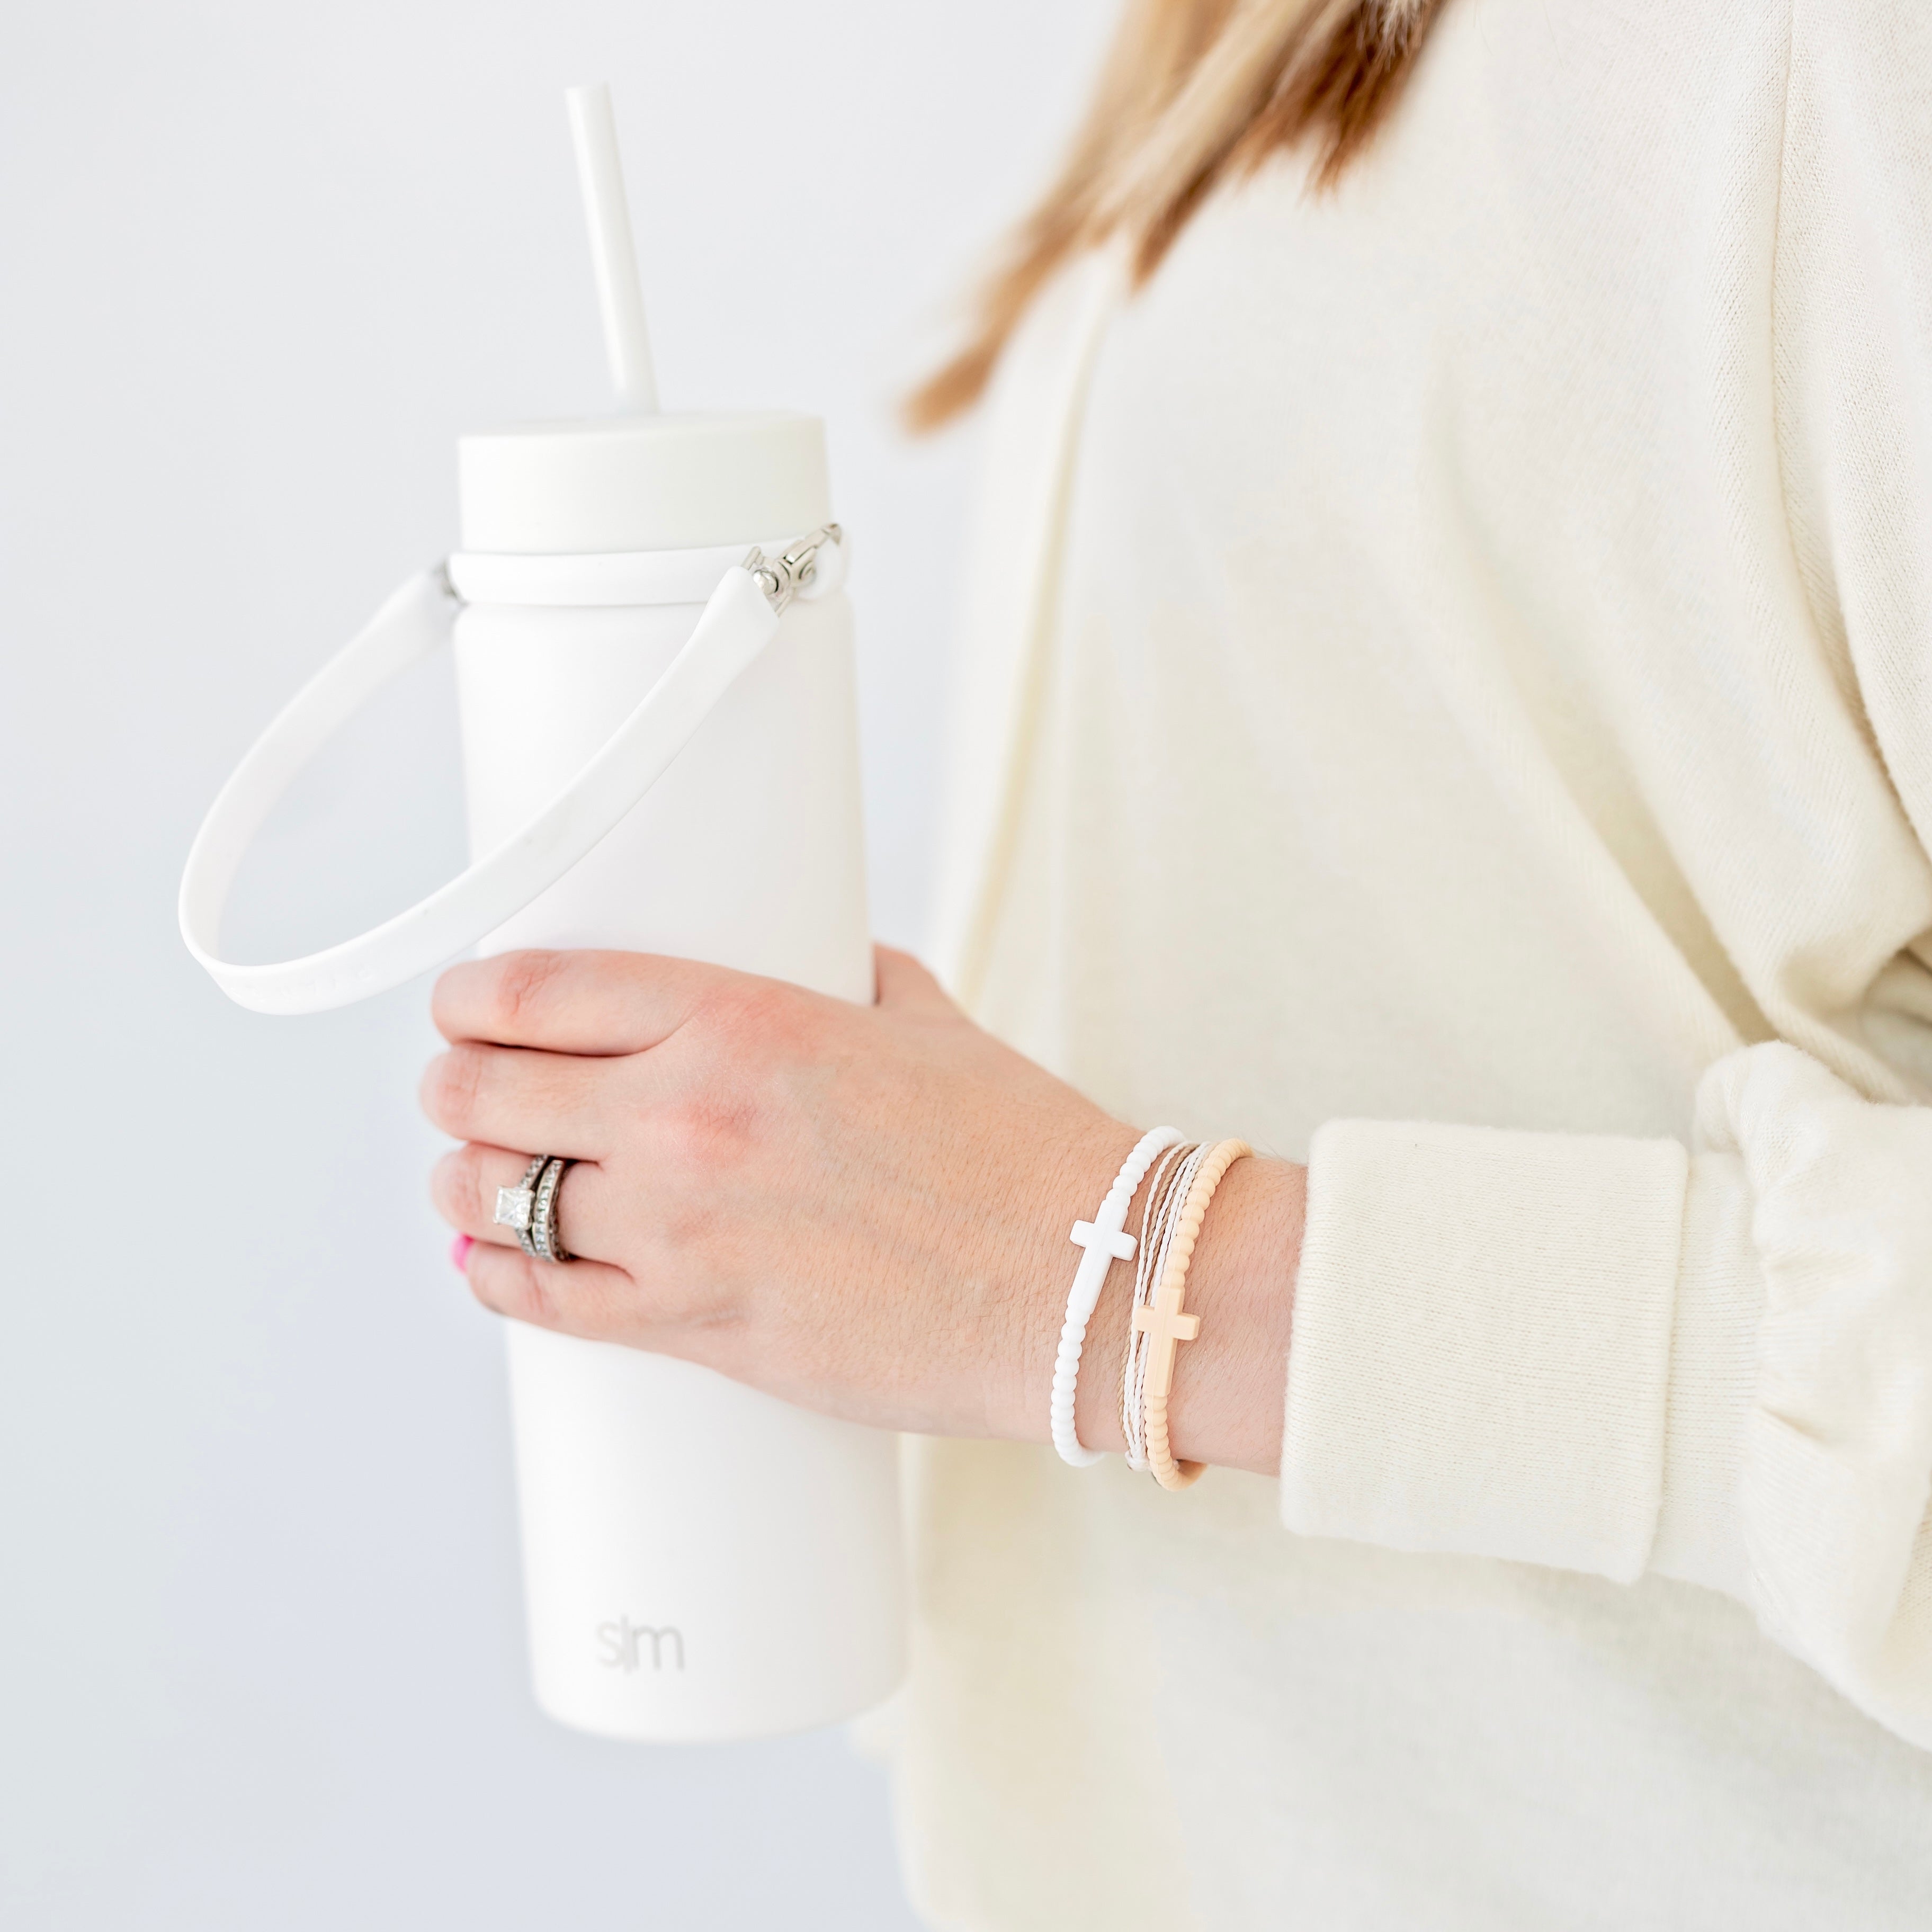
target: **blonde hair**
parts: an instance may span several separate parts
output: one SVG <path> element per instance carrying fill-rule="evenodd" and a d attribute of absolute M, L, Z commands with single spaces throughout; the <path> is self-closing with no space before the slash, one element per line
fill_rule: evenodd
<path fill-rule="evenodd" d="M 1310 134 L 1319 143 L 1314 179 L 1330 185 L 1388 112 L 1442 0 L 1130 0 L 1088 112 L 1058 177 L 1012 236 L 1004 258 L 977 295 L 964 347 L 907 399 L 905 418 L 915 429 L 933 428 L 968 408 L 980 397 L 1008 339 L 1036 292 L 1069 256 L 1118 233 L 1130 238 L 1137 281 L 1149 276 L 1196 208 L 1222 180 L 1255 170 L 1270 154 Z"/>

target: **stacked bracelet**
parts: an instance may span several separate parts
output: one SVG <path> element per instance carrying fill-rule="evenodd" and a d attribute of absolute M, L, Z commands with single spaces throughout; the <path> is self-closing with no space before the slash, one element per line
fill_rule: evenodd
<path fill-rule="evenodd" d="M 1165 1274 L 1179 1214 L 1208 1150 L 1203 1144 L 1185 1144 L 1168 1149 L 1153 1172 L 1143 1208 L 1132 1306 L 1120 1388 L 1120 1422 L 1126 1462 L 1136 1472 L 1149 1473 L 1143 1430 L 1144 1374 L 1149 1354 L 1149 1336 L 1132 1319 L 1132 1310 L 1149 1306 Z"/>
<path fill-rule="evenodd" d="M 1063 1460 L 1076 1467 L 1089 1466 L 1102 1460 L 1103 1452 L 1085 1449 L 1078 1440 L 1075 1418 L 1078 1372 L 1087 1328 L 1114 1258 L 1132 1259 L 1137 1243 L 1123 1231 L 1132 1197 L 1156 1156 L 1181 1138 L 1177 1130 L 1162 1126 L 1144 1135 L 1124 1162 L 1094 1220 L 1076 1222 L 1069 1239 L 1084 1250 L 1069 1294 L 1055 1363 L 1050 1404 L 1050 1424 L 1054 1445 Z"/>
<path fill-rule="evenodd" d="M 1170 1447 L 1167 1415 L 1176 1348 L 1198 1335 L 1201 1318 L 1182 1309 L 1186 1274 L 1208 1206 L 1228 1168 L 1252 1150 L 1243 1142 L 1230 1138 L 1191 1154 L 1164 1196 L 1169 1202 L 1185 1188 L 1180 1207 L 1160 1239 L 1160 1282 L 1150 1304 L 1137 1299 L 1132 1316 L 1126 1382 L 1130 1399 L 1138 1392 L 1138 1437 L 1144 1442 L 1145 1464 L 1162 1487 L 1172 1490 L 1184 1488 L 1198 1478 L 1204 1465 L 1174 1460 Z M 1155 1212 L 1157 1189 L 1150 1192 L 1149 1212 Z M 1136 1442 L 1136 1432 L 1130 1429 L 1130 1445 Z"/>

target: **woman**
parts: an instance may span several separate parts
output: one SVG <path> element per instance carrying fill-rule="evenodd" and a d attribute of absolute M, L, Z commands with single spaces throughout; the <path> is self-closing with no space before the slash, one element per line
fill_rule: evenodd
<path fill-rule="evenodd" d="M 886 953 L 872 1011 L 688 964 L 612 955 L 512 956 L 446 976 L 428 1111 L 463 1142 L 436 1180 L 481 1300 L 506 1315 L 692 1357 L 790 1398 L 919 1435 L 916 1657 L 893 1737 L 914 1893 L 934 1924 L 968 1928 L 1923 1926 L 1932 1907 L 1932 14 L 1878 0 L 1140 0 L 1070 164 L 986 298 L 977 338 L 916 404 L 929 422 L 989 394 L 989 480 L 961 696 L 940 985 Z M 1076 1472 L 1043 1448 L 1076 1216 L 1092 1217 L 1142 1128 L 1252 1142 L 1210 1200 L 1184 1286 L 1198 1338 L 1140 1343 L 1172 1359 L 1171 1452 L 1214 1468 L 1183 1496 L 1124 1466 Z M 1116 1258 L 1087 1336 L 1073 1424 L 1090 1449 L 1158 1419 L 1121 1394 L 1136 1264 Z M 576 1156 L 560 1208 L 570 1266 L 528 1262 L 488 1212 L 533 1149 Z"/>

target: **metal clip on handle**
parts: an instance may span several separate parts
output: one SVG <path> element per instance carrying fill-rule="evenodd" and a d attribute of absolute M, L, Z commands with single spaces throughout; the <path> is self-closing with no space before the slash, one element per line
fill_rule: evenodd
<path fill-rule="evenodd" d="M 818 553 L 824 543 L 841 543 L 843 532 L 837 524 L 830 524 L 799 539 L 776 558 L 769 557 L 755 545 L 747 554 L 742 566 L 753 577 L 776 613 L 782 613 L 797 595 L 812 583 L 816 575 Z"/>

